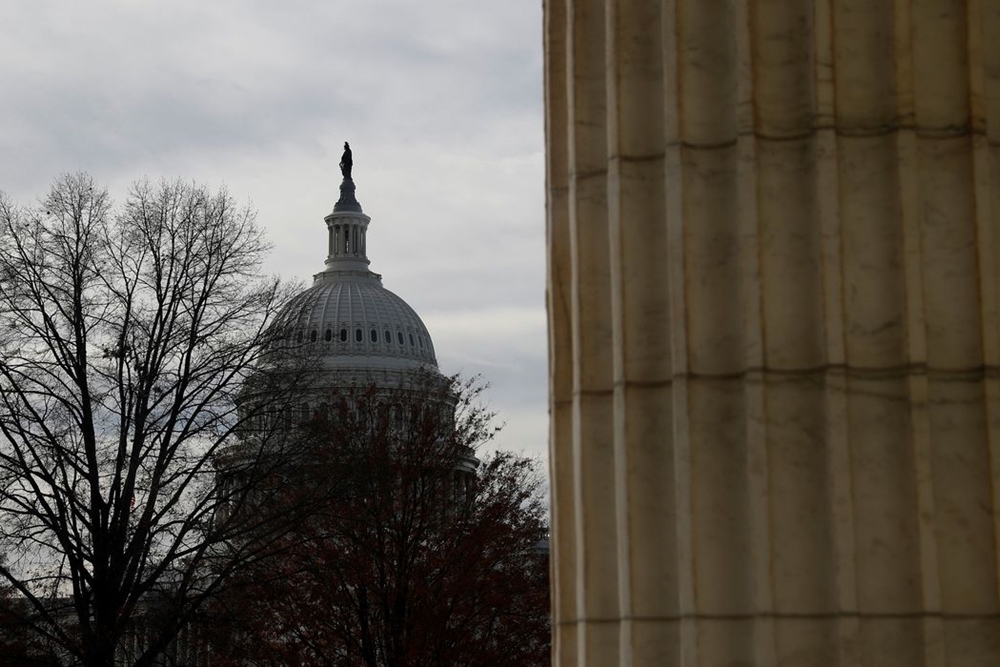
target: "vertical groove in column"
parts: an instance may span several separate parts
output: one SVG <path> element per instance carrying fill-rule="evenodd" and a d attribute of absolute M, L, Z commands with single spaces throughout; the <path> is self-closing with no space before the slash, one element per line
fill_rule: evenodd
<path fill-rule="evenodd" d="M 922 664 L 928 667 L 946 664 L 946 651 L 942 621 L 937 615 L 941 610 L 941 587 L 935 519 L 936 512 L 931 451 L 928 378 L 926 374 L 910 375 L 908 380 L 907 403 L 912 442 L 917 502 L 917 539 L 919 544 L 920 594 L 923 612 L 931 614 L 923 619 L 921 630 L 923 636 L 922 649 L 925 655 Z"/>
<path fill-rule="evenodd" d="M 987 134 L 986 91 L 988 76 L 986 65 L 986 40 L 995 41 L 996 37 L 983 35 L 982 27 L 989 11 L 984 8 L 981 0 L 973 0 L 968 4 L 967 28 L 969 47 L 970 127 L 972 147 L 973 179 L 973 194 L 978 256 L 980 301 L 981 305 L 981 345 L 984 363 L 988 365 L 996 365 L 1000 359 L 997 333 L 1000 329 L 1000 319 L 998 315 L 998 276 L 995 251 L 996 243 L 996 232 L 993 226 L 993 207 L 991 151 Z"/>
<path fill-rule="evenodd" d="M 571 253 L 573 257 L 572 330 L 574 349 L 573 435 L 576 467 L 577 606 L 579 659 L 587 664 L 611 664 L 618 658 L 618 606 L 613 415 L 612 341 L 607 193 L 607 139 L 605 49 L 605 12 L 601 3 L 573 0 L 568 6 L 570 74 L 570 184 Z"/>
<path fill-rule="evenodd" d="M 920 366 L 927 362 L 924 286 L 922 274 L 923 240 L 920 227 L 921 210 L 918 136 L 914 128 L 916 115 L 913 30 L 911 0 L 896 0 L 894 29 L 895 43 L 896 112 L 902 126 L 896 136 L 896 158 L 899 183 L 898 195 L 901 223 L 906 323 L 906 356 L 909 364 Z M 912 452 L 910 456 L 914 466 L 917 530 L 915 538 L 918 546 L 916 555 L 919 571 L 919 590 L 922 611 L 930 614 L 921 621 L 919 631 L 922 637 L 917 647 L 923 652 L 923 660 L 914 663 L 928 667 L 944 665 L 947 659 L 942 620 L 936 615 L 941 609 L 937 539 L 934 522 L 935 511 L 928 398 L 928 380 L 926 374 L 911 374 L 907 381 L 906 405 Z"/>
<path fill-rule="evenodd" d="M 573 351 L 570 308 L 571 260 L 569 243 L 567 82 L 566 0 L 545 0 L 544 20 L 545 64 L 544 68 L 547 202 L 547 307 L 549 322 L 549 450 L 551 509 L 550 564 L 553 666 L 564 667 L 576 666 L 576 564 L 574 518 L 575 481 L 572 427 Z"/>
<path fill-rule="evenodd" d="M 665 176 L 669 295 L 671 330 L 670 342 L 673 377 L 672 394 L 672 428 L 675 516 L 673 529 L 676 545 L 677 603 L 680 614 L 678 650 L 680 665 L 691 667 L 701 664 L 697 636 L 698 630 L 695 582 L 696 555 L 693 548 L 693 520 L 691 474 L 691 426 L 688 396 L 689 342 L 686 286 L 688 278 L 684 243 L 682 145 L 683 108 L 681 98 L 682 84 L 679 31 L 682 25 L 678 0 L 663 0 L 662 21 L 665 98 Z"/>
<path fill-rule="evenodd" d="M 856 559 L 854 481 L 852 477 L 851 422 L 848 416 L 848 397 L 846 379 L 831 374 L 829 368 L 847 363 L 847 342 L 845 302 L 847 298 L 843 266 L 846 253 L 843 240 L 841 196 L 844 184 L 838 167 L 842 156 L 838 139 L 844 109 L 851 90 L 845 90 L 839 52 L 850 41 L 841 36 L 843 4 L 824 0 L 814 0 L 816 127 L 817 223 L 819 227 L 825 339 L 824 346 L 827 369 L 824 385 L 825 443 L 829 482 L 829 517 L 832 549 L 832 602 L 838 610 L 847 614 L 835 622 L 836 656 L 829 661 L 845 667 L 860 664 L 859 648 L 861 632 L 861 622 L 850 614 L 858 609 L 858 569 Z"/>
<path fill-rule="evenodd" d="M 931 377 L 929 383 L 930 468 L 933 474 L 935 519 L 942 612 L 946 614 L 944 623 L 945 639 L 951 655 L 952 647 L 965 643 L 978 648 L 977 655 L 992 655 L 993 665 L 1000 658 L 994 641 L 997 630 L 995 616 L 999 610 L 993 516 L 983 509 L 992 507 L 993 498 L 990 459 L 984 410 L 984 387 L 977 373 L 971 376 Z"/>
<path fill-rule="evenodd" d="M 950 138 L 918 137 L 918 164 L 920 188 L 920 223 L 922 242 L 922 272 L 928 364 L 936 369 L 966 369 L 978 367 L 982 362 L 979 277 L 976 244 L 975 214 L 971 185 L 973 174 L 971 162 L 970 138 L 964 134 Z"/>
<path fill-rule="evenodd" d="M 752 5 L 751 26 L 757 135 L 758 216 L 760 229 L 765 365 L 763 381 L 771 497 L 772 571 L 775 608 L 783 614 L 821 615 L 815 618 L 781 616 L 776 622 L 778 663 L 807 664 L 836 655 L 838 630 L 835 617 L 825 616 L 837 607 L 833 587 L 833 555 L 825 390 L 821 374 L 809 373 L 826 365 L 826 330 L 824 316 L 817 164 L 819 145 L 814 128 L 818 101 L 815 77 L 815 16 L 811 5 L 791 0 L 762 0 Z"/>
<path fill-rule="evenodd" d="M 846 361 L 852 367 L 870 368 L 899 366 L 906 363 L 904 291 L 895 131 L 894 86 L 893 56 L 891 51 L 893 22 L 890 4 L 854 0 L 838 4 L 838 32 L 845 36 L 837 42 L 836 56 L 839 189 L 839 217 L 842 230 L 846 331 Z M 848 99 L 842 99 L 841 90 Z"/>
<path fill-rule="evenodd" d="M 918 142 L 915 128 L 913 45 L 913 33 L 909 0 L 895 0 L 894 42 L 896 105 L 896 112 L 900 125 L 896 139 L 899 186 L 898 198 L 902 225 L 906 323 L 907 357 L 909 363 L 924 364 L 927 360 L 923 283 L 921 274 L 923 241 L 920 231 L 920 202 L 918 160 Z"/>
<path fill-rule="evenodd" d="M 691 538 L 697 565 L 694 572 L 694 608 L 698 618 L 696 634 L 698 664 L 710 665 L 753 661 L 753 621 L 719 616 L 745 617 L 753 612 L 753 579 L 745 555 L 750 550 L 745 397 L 742 382 L 712 378 L 716 376 L 739 374 L 744 367 L 744 337 L 738 211 L 737 68 L 734 6 L 730 3 L 708 3 L 686 0 L 677 3 L 677 56 L 680 114 L 680 238 L 684 257 L 687 351 L 690 377 L 686 383 L 688 429 Z"/>
<path fill-rule="evenodd" d="M 963 2 L 955 0 L 945 3 L 913 0 L 914 79 L 918 82 L 915 111 L 918 140 L 918 161 L 923 290 L 929 366 L 935 368 L 974 368 L 982 363 L 980 310 L 969 125 L 968 80 Z"/>
<path fill-rule="evenodd" d="M 980 214 L 980 233 L 979 238 L 981 266 L 989 268 L 982 271 L 980 282 L 985 285 L 989 281 L 989 293 L 984 289 L 984 299 L 992 315 L 984 318 L 984 358 L 988 367 L 997 368 L 1000 364 L 1000 324 L 996 323 L 1000 315 L 1000 295 L 997 290 L 1000 279 L 1000 44 L 996 38 L 1000 30 L 1000 3 L 984 0 L 977 3 L 978 23 L 970 23 L 970 30 L 978 30 L 980 34 L 982 90 L 981 105 L 978 112 L 980 120 L 973 125 L 977 128 L 977 203 L 984 212 Z M 987 375 L 986 384 L 987 417 L 992 478 L 994 549 L 1000 555 L 1000 378 Z M 1000 556 L 995 566 L 1000 570 Z"/>
<path fill-rule="evenodd" d="M 762 369 L 764 365 L 763 315 L 761 273 L 762 252 L 758 202 L 756 120 L 754 110 L 754 71 L 749 1 L 743 0 L 735 4 L 733 18 L 736 65 L 736 104 L 738 179 L 737 200 L 738 233 L 740 240 L 740 279 L 743 327 L 743 368 Z M 766 393 L 760 371 L 750 370 L 744 382 L 747 482 L 747 509 L 749 541 L 747 568 L 752 586 L 754 616 L 752 665 L 771 665 L 777 663 L 777 638 L 773 614 L 775 610 L 772 570 L 773 554 L 771 515 L 772 498 L 767 444 Z"/>
<path fill-rule="evenodd" d="M 682 226 L 685 273 L 699 278 L 685 283 L 683 297 L 687 305 L 688 371 L 696 375 L 737 374 L 743 367 L 743 330 L 739 260 L 737 176 L 737 131 L 735 111 L 735 40 L 731 32 L 734 21 L 731 5 L 680 0 L 677 31 L 679 92 L 682 108 L 680 113 Z M 730 32 L 721 33 L 720 26 L 728 26 Z"/>
<path fill-rule="evenodd" d="M 969 39 L 970 98 L 976 227 L 981 303 L 981 327 L 983 363 L 988 368 L 997 368 L 1000 363 L 1000 270 L 998 247 L 1000 243 L 1000 217 L 996 208 L 1000 181 L 996 178 L 995 148 L 990 141 L 990 122 L 995 112 L 991 107 L 996 105 L 997 82 L 1000 78 L 1000 49 L 997 45 L 997 33 L 989 31 L 1000 29 L 1000 9 L 995 2 L 973 0 L 968 7 L 967 28 Z M 1000 377 L 987 373 L 983 380 L 985 431 L 991 484 L 990 493 L 992 504 L 992 545 L 994 553 L 994 578 L 1000 587 L 1000 515 Z"/>
<path fill-rule="evenodd" d="M 900 125 L 896 138 L 896 158 L 898 177 L 898 196 L 902 237 L 905 310 L 906 357 L 909 364 L 920 366 L 928 361 L 923 273 L 923 242 L 920 225 L 922 207 L 920 199 L 919 144 L 916 129 L 916 90 L 918 83 L 915 72 L 912 0 L 895 0 L 894 41 L 896 112 Z M 942 622 L 935 614 L 941 610 L 937 539 L 934 524 L 935 511 L 928 398 L 929 394 L 927 376 L 911 374 L 907 381 L 906 406 L 914 470 L 917 558 L 921 610 L 931 614 L 921 621 L 919 631 L 922 636 L 919 646 L 923 653 L 923 660 L 915 663 L 931 667 L 945 664 L 946 657 Z"/>
<path fill-rule="evenodd" d="M 835 69 L 834 34 L 836 23 L 830 0 L 815 0 L 816 102 L 818 128 L 815 132 L 816 154 L 816 221 L 819 231 L 819 259 L 820 263 L 824 334 L 824 355 L 826 364 L 837 365 L 846 363 L 844 285 L 842 266 L 844 250 L 842 241 L 841 210 L 841 181 L 838 168 L 840 157 L 837 132 L 834 126 L 837 120 L 837 110 L 842 104 L 837 94 L 839 82 L 839 71 Z"/>
<path fill-rule="evenodd" d="M 750 25 L 752 37 L 754 72 L 754 102 L 756 130 L 761 137 L 773 139 L 789 139 L 809 134 L 813 130 L 815 113 L 814 75 L 812 44 L 812 13 L 808 4 L 797 0 L 751 0 Z"/>
<path fill-rule="evenodd" d="M 785 370 L 820 367 L 825 361 L 821 273 L 819 263 L 819 231 L 817 225 L 805 223 L 816 219 L 816 146 L 813 136 L 811 106 L 813 98 L 812 79 L 812 43 L 808 38 L 811 12 L 802 3 L 785 0 L 761 0 L 751 18 L 752 44 L 755 73 L 755 105 L 758 130 L 757 160 L 758 212 L 762 256 L 761 267 L 765 363 L 768 368 Z"/>
<path fill-rule="evenodd" d="M 910 0 L 912 20 L 912 48 L 915 83 L 914 88 L 915 120 L 921 135 L 948 136 L 963 132 L 968 127 L 970 116 L 969 76 L 967 47 L 966 0 Z"/>
<path fill-rule="evenodd" d="M 610 0 L 608 18 L 608 48 L 609 208 L 615 391 L 615 462 L 617 495 L 619 599 L 622 617 L 619 665 L 677 665 L 678 623 L 664 620 L 678 616 L 674 534 L 670 528 L 674 512 L 674 496 L 671 430 L 671 333 L 665 206 L 664 153 L 665 147 L 662 45 L 660 32 L 648 28 L 661 22 L 661 0 Z"/>

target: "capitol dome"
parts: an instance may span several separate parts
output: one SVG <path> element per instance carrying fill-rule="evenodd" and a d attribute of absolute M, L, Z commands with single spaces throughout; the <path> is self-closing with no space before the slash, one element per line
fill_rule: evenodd
<path fill-rule="evenodd" d="M 295 328 L 298 341 L 318 344 L 325 365 L 332 367 L 373 367 L 398 369 L 436 367 L 433 345 L 426 327 L 412 308 L 400 297 L 383 287 L 378 274 L 358 275 L 347 272 L 326 272 L 317 275 L 316 284 L 292 300 L 291 308 L 300 310 Z"/>
<path fill-rule="evenodd" d="M 422 369 L 438 370 L 433 344 L 426 327 L 417 314 L 404 300 L 383 286 L 380 275 L 369 270 L 366 242 L 367 227 L 370 221 L 355 198 L 355 186 L 349 174 L 345 174 L 338 200 L 332 212 L 325 217 L 328 234 L 328 253 L 324 270 L 314 276 L 314 284 L 293 299 L 289 306 L 293 319 L 292 331 L 297 343 L 308 343 L 318 354 L 325 369 L 348 372 L 344 379 L 355 375 L 350 372 L 403 372 Z"/>

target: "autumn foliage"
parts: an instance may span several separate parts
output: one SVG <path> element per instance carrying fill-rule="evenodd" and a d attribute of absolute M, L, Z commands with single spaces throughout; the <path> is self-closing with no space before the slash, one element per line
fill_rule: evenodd
<path fill-rule="evenodd" d="M 495 433 L 490 413 L 478 405 L 481 386 L 438 378 L 424 377 L 409 388 L 389 392 L 373 387 L 340 391 L 303 427 L 313 434 L 317 449 L 309 473 L 335 479 L 337 491 L 305 528 L 288 538 L 284 555 L 241 576 L 227 590 L 215 609 L 217 663 L 237 665 L 539 665 L 548 663 L 549 633 L 547 552 L 540 546 L 547 532 L 538 471 L 533 461 L 506 452 L 488 455 L 475 467 L 474 451 Z"/>

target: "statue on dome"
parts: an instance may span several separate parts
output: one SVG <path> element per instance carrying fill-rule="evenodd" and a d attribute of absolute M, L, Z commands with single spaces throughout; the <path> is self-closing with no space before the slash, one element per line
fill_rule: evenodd
<path fill-rule="evenodd" d="M 345 141 L 344 146 L 344 152 L 339 165 L 343 176 L 344 180 L 352 180 L 352 171 L 353 163 L 352 152 L 350 148 L 349 143 Z"/>

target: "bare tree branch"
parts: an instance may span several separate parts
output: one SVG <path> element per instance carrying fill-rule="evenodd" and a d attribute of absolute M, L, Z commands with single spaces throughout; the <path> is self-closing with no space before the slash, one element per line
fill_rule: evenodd
<path fill-rule="evenodd" d="M 0 194 L 0 549 L 7 554 L 0 575 L 32 611 L 33 629 L 89 665 L 110 665 L 144 598 L 154 592 L 174 612 L 172 621 L 161 624 L 137 664 L 147 664 L 228 576 L 268 553 L 304 510 L 298 505 L 276 514 L 249 511 L 262 477 L 286 474 L 297 453 L 293 429 L 268 429 L 243 438 L 249 422 L 285 411 L 311 366 L 306 355 L 288 348 L 286 304 L 296 288 L 260 275 L 261 262 L 268 249 L 251 209 L 239 207 L 228 194 L 183 182 L 136 182 L 119 206 L 85 174 L 60 176 L 36 207 L 17 206 Z M 235 449 L 246 464 L 240 477 L 218 475 L 217 462 Z M 248 386 L 265 375 L 268 389 L 244 401 Z M 74 613 L 56 612 L 62 599 L 70 601 Z"/>

